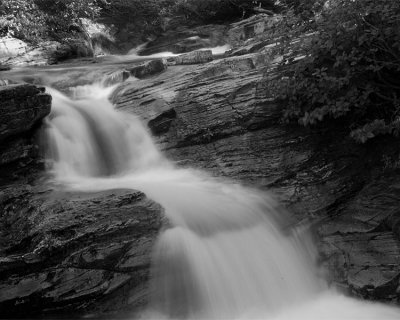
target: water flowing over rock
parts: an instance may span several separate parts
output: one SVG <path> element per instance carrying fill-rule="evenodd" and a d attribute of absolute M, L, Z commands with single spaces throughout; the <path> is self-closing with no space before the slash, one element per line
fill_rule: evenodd
<path fill-rule="evenodd" d="M 399 211 L 395 210 L 399 203 L 397 194 L 387 198 L 388 189 L 392 194 L 396 189 L 384 178 L 379 185 L 383 187 L 374 191 L 383 202 L 381 206 L 376 205 L 376 199 L 370 191 L 380 173 L 373 168 L 380 167 L 382 151 L 392 149 L 390 141 L 383 143 L 381 147 L 369 148 L 355 144 L 347 137 L 339 132 L 332 136 L 327 127 L 312 131 L 279 123 L 280 107 L 275 100 L 275 94 L 269 87 L 270 80 L 278 76 L 271 56 L 266 52 L 227 58 L 199 66 L 173 67 L 155 79 L 150 79 L 131 84 L 124 84 L 114 93 L 113 100 L 118 108 L 136 113 L 147 122 L 164 152 L 179 165 L 203 168 L 217 175 L 241 180 L 247 184 L 259 186 L 273 190 L 300 221 L 321 221 L 314 226 L 321 238 L 321 263 L 330 270 L 330 279 L 346 291 L 367 298 L 398 302 L 399 274 L 396 257 L 400 254 L 397 229 L 388 227 L 388 221 L 398 221 Z M 336 231 L 325 231 L 329 224 L 336 227 Z M 368 270 L 373 270 L 373 276 L 370 281 Z M 360 223 L 370 227 L 357 228 Z M 349 226 L 346 232 L 340 226 Z M 365 215 L 367 208 L 371 212 Z M 376 247 L 383 247 L 377 251 Z"/>
<path fill-rule="evenodd" d="M 123 189 L 88 193 L 64 191 L 52 183 L 44 173 L 43 159 L 33 139 L 43 119 L 50 111 L 51 96 L 45 93 L 44 89 L 26 84 L 0 86 L 1 111 L 0 128 L 0 301 L 1 317 L 38 317 L 44 314 L 74 314 L 114 312 L 120 309 L 137 311 L 144 307 L 149 299 L 148 283 L 151 251 L 160 229 L 165 223 L 163 219 L 163 209 L 139 191 Z"/>
<path fill-rule="evenodd" d="M 224 263 L 229 260 L 239 275 L 249 270 L 243 267 L 242 261 L 251 261 L 254 275 L 263 274 L 269 262 L 253 254 L 252 248 L 266 247 L 265 234 L 271 233 L 253 226 L 266 222 L 259 215 L 258 193 L 237 186 L 232 181 L 274 192 L 294 215 L 286 224 L 277 223 L 289 236 L 294 225 L 311 224 L 319 248 L 319 262 L 328 271 L 327 278 L 346 292 L 368 299 L 399 303 L 400 210 L 397 164 L 388 164 L 384 172 L 378 168 L 382 152 L 396 148 L 396 142 L 382 139 L 382 144 L 373 148 L 355 144 L 338 129 L 333 136 L 328 127 L 309 130 L 280 123 L 281 107 L 269 82 L 280 75 L 266 43 L 259 43 L 235 56 L 198 65 L 172 65 L 161 73 L 135 81 L 122 82 L 110 98 L 119 110 L 140 117 L 152 132 L 159 147 L 177 167 L 203 169 L 215 176 L 229 178 L 232 183 L 207 182 L 209 178 L 182 169 L 171 181 L 170 164 L 157 171 L 131 174 L 131 163 L 106 161 L 114 153 L 101 146 L 115 144 L 119 151 L 114 154 L 131 157 L 130 148 L 143 140 L 145 130 L 140 130 L 135 144 L 129 144 L 122 131 L 98 130 L 97 120 L 114 126 L 122 117 L 113 113 L 96 114 L 93 102 L 71 101 L 64 97 L 65 104 L 54 113 L 48 124 L 54 133 L 62 133 L 66 162 L 77 174 L 65 185 L 92 191 L 66 191 L 57 184 L 42 181 L 31 175 L 10 183 L 10 179 L 0 187 L 0 271 L 0 307 L 13 316 L 23 316 L 26 311 L 34 314 L 65 314 L 73 310 L 79 315 L 124 310 L 139 310 L 150 300 L 156 312 L 172 317 L 191 317 L 204 310 L 212 316 L 244 312 L 253 298 L 265 297 L 263 281 L 256 281 L 256 291 L 245 286 L 255 280 L 232 281 Z M 347 310 L 355 310 L 354 317 L 388 319 L 395 314 L 377 305 L 364 304 L 333 294 L 327 294 L 315 299 L 303 309 L 286 310 L 282 317 L 299 319 L 299 313 L 309 309 L 309 313 L 302 313 L 304 319 L 340 318 L 349 319 Z M 65 147 L 71 140 L 64 122 L 51 121 L 71 114 L 86 124 L 82 127 L 102 133 L 89 139 L 91 145 L 99 145 L 85 167 L 116 167 L 118 170 L 88 170 L 86 177 L 79 171 L 82 163 L 74 161 L 89 149 L 76 153 Z M 157 261 L 167 267 L 153 269 L 153 277 L 159 280 L 156 293 L 148 288 L 150 251 L 155 244 Z M 237 24 L 239 34 L 246 29 L 257 39 L 257 20 Z M 109 85 L 127 79 L 129 71 L 122 69 L 108 76 Z M 204 293 L 220 281 L 228 291 L 211 290 L 214 300 Z M 75 144 L 82 145 L 87 134 L 77 135 L 79 120 L 74 128 Z M 252 227 L 257 241 L 245 238 L 242 231 Z M 169 222 L 164 218 L 163 209 L 142 193 L 159 202 L 168 213 Z M 157 153 L 152 152 L 153 165 L 161 163 Z M 239 203 L 246 208 L 237 212 L 230 207 Z M 50 156 L 58 165 L 62 163 L 56 153 Z M 232 249 L 237 237 L 242 240 L 241 245 Z M 159 242 L 154 241 L 160 232 L 166 230 Z M 217 249 L 213 237 L 223 229 L 217 241 Z M 219 215 L 220 202 L 214 199 L 222 200 L 223 214 Z M 242 212 L 247 212 L 252 219 L 243 219 Z M 69 172 L 53 166 L 59 174 Z M 207 276 L 204 282 L 199 274 L 203 271 Z M 110 173 L 124 173 L 104 179 Z M 290 298 L 296 297 L 297 291 L 292 289 Z M 121 128 L 131 128 L 123 120 Z M 244 252 L 244 258 L 231 252 Z M 117 140 L 108 139 L 110 131 Z M 250 193 L 251 205 L 245 204 Z M 290 269 L 294 264 L 282 263 Z M 276 292 L 284 292 L 278 284 Z M 310 274 L 302 268 L 301 275 Z M 284 295 L 276 304 L 286 300 Z"/>
<path fill-rule="evenodd" d="M 319 278 L 315 262 L 315 250 L 303 228 L 286 229 L 287 219 L 285 212 L 268 193 L 244 187 L 228 181 L 213 179 L 205 174 L 188 169 L 177 169 L 160 154 L 141 123 L 126 113 L 116 111 L 108 100 L 108 90 L 100 90 L 95 84 L 82 91 L 77 89 L 72 99 L 54 91 L 55 107 L 48 121 L 48 159 L 54 172 L 56 181 L 75 191 L 85 191 L 108 190 L 114 188 L 128 188 L 140 190 L 161 204 L 169 223 L 161 232 L 154 247 L 150 283 L 150 301 L 141 317 L 147 318 L 218 319 L 243 317 L 273 319 L 285 316 L 286 310 L 300 309 L 299 318 L 305 318 L 309 312 L 313 319 L 337 319 L 331 312 L 337 309 L 340 295 L 327 289 L 325 282 Z M 372 318 L 398 319 L 400 310 L 382 305 L 373 306 L 347 298 L 342 318 L 374 314 Z M 223 61 L 223 71 L 207 68 L 196 75 L 196 79 L 213 74 L 240 73 L 244 71 L 257 69 L 258 59 L 241 58 L 236 61 L 229 60 Z M 323 304 L 327 304 L 326 308 L 316 311 L 314 303 L 315 298 L 321 299 Z M 199 137 L 198 133 L 192 128 L 195 139 Z M 206 143 L 201 140 L 193 140 L 198 144 Z M 190 135 L 183 140 L 191 139 Z"/>

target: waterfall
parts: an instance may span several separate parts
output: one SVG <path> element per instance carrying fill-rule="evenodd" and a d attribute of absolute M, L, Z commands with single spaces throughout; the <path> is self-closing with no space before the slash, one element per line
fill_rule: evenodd
<path fill-rule="evenodd" d="M 91 177 L 121 174 L 126 171 L 139 170 L 163 162 L 163 160 L 146 131 L 137 118 L 128 114 L 123 115 L 114 111 L 112 105 L 107 99 L 108 94 L 112 91 L 113 87 L 105 89 L 99 83 L 94 85 L 78 87 L 73 91 L 74 100 L 55 90 L 49 88 L 48 92 L 53 96 L 52 112 L 46 121 L 46 134 L 48 138 L 47 158 L 53 162 L 53 168 L 58 175 L 67 177 L 80 176 Z"/>
<path fill-rule="evenodd" d="M 380 304 L 364 302 L 345 297 L 328 288 L 315 265 L 315 250 L 305 230 L 299 228 L 283 232 L 281 227 L 287 218 L 285 211 L 266 193 L 241 186 L 235 183 L 212 178 L 199 171 L 176 168 L 160 154 L 142 123 L 133 115 L 117 111 L 108 100 L 108 96 L 113 89 L 94 84 L 76 89 L 70 98 L 53 89 L 48 89 L 53 97 L 53 109 L 46 122 L 46 153 L 50 167 L 57 181 L 77 190 L 98 190 L 116 188 L 130 188 L 140 190 L 164 207 L 171 226 L 160 235 L 153 253 L 151 277 L 151 302 L 141 317 L 148 319 L 267 319 L 275 320 L 302 319 L 399 319 L 400 313 L 398 309 Z"/>

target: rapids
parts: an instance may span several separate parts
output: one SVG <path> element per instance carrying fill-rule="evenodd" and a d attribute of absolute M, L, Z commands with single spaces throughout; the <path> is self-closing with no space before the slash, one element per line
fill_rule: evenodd
<path fill-rule="evenodd" d="M 101 82 L 88 86 L 74 88 L 69 96 L 49 87 L 48 91 L 53 97 L 52 112 L 46 121 L 45 136 L 46 155 L 49 168 L 58 184 L 76 190 L 100 190 L 118 188 L 130 188 L 140 190 L 164 207 L 171 226 L 161 233 L 153 252 L 151 279 L 151 302 L 140 318 L 147 319 L 257 319 L 281 320 L 364 319 L 378 320 L 400 319 L 400 310 L 386 305 L 356 300 L 342 295 L 328 287 L 315 263 L 316 253 L 305 226 L 283 231 L 282 227 L 288 217 L 272 196 L 264 192 L 244 187 L 233 182 L 209 177 L 205 172 L 177 168 L 158 151 L 149 133 L 138 118 L 131 114 L 120 112 L 114 109 L 108 98 L 114 87 L 104 88 Z"/>

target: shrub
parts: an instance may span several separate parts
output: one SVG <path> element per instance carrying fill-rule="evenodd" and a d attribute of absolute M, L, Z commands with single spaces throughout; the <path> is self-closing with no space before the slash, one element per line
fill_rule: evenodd
<path fill-rule="evenodd" d="M 171 10 L 176 14 L 185 16 L 189 20 L 193 19 L 202 22 L 214 22 L 234 20 L 246 16 L 253 13 L 253 8 L 259 6 L 264 9 L 274 11 L 280 6 L 275 5 L 275 0 L 260 0 L 256 1 L 252 0 L 201 0 L 203 1 L 195 0 L 176 0 Z"/>
<path fill-rule="evenodd" d="M 31 42 L 36 42 L 42 39 L 52 38 L 61 36 L 65 33 L 71 33 L 71 25 L 80 24 L 80 18 L 93 18 L 99 15 L 100 9 L 99 4 L 104 2 L 104 0 L 2 0 L 0 4 L 0 31 L 3 35 L 7 33 L 11 34 L 17 38 Z"/>
<path fill-rule="evenodd" d="M 342 119 L 349 129 L 350 135 L 356 140 L 362 143 L 380 134 L 392 134 L 397 136 L 400 131 L 400 106 L 399 102 L 400 88 L 400 2 L 396 0 L 336 0 L 327 5 L 313 22 L 312 29 L 315 33 L 311 42 L 303 47 L 302 52 L 304 58 L 295 63 L 290 63 L 294 57 L 287 57 L 280 66 L 285 72 L 288 80 L 282 83 L 282 100 L 286 105 L 284 116 L 285 121 L 297 120 L 301 125 L 312 125 L 328 119 Z"/>
<path fill-rule="evenodd" d="M 46 32 L 44 15 L 38 10 L 34 2 L 23 0 L 3 0 L 0 4 L 0 31 L 1 35 L 11 34 L 17 38 L 24 40 L 31 40 L 42 37 Z"/>

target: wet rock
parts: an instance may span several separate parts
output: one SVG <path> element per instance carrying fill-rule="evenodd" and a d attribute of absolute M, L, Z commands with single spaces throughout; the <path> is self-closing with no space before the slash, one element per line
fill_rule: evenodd
<path fill-rule="evenodd" d="M 124 69 L 122 70 L 118 70 L 114 71 L 107 75 L 105 77 L 103 81 L 104 85 L 107 86 L 111 86 L 116 84 L 121 83 L 128 79 L 131 75 L 132 74 L 128 71 Z"/>
<path fill-rule="evenodd" d="M 155 118 L 149 121 L 148 124 L 149 128 L 150 128 L 152 133 L 156 136 L 160 135 L 169 131 L 172 122 L 176 117 L 176 113 L 174 109 L 171 109 L 164 112 Z"/>
<path fill-rule="evenodd" d="M 147 300 L 150 253 L 164 219 L 161 207 L 150 200 L 141 192 L 130 190 L 113 190 L 102 192 L 88 193 L 68 192 L 51 190 L 49 186 L 22 186 L 15 185 L 0 189 L 0 272 L 0 307 L 3 316 L 22 317 L 28 313 L 32 316 L 70 312 L 80 314 L 91 312 L 110 312 L 117 311 L 121 308 L 139 310 Z M 120 296 L 119 301 L 115 301 L 115 295 Z"/>
<path fill-rule="evenodd" d="M 60 45 L 60 43 L 55 41 L 47 41 L 40 44 L 40 46 L 34 46 L 24 43 L 23 49 L 22 49 L 17 52 L 11 53 L 11 50 L 8 54 L 6 51 L 1 58 L 0 56 L 0 63 L 7 65 L 17 66 L 38 65 L 43 65 L 52 64 L 56 62 L 56 58 L 52 54 L 57 51 L 57 49 Z"/>
<path fill-rule="evenodd" d="M 11 67 L 6 65 L 1 65 L 0 63 L 0 71 L 7 71 L 11 69 Z"/>
<path fill-rule="evenodd" d="M 152 60 L 139 65 L 128 68 L 127 69 L 131 76 L 141 79 L 147 77 L 152 76 L 165 71 L 167 68 L 167 64 L 165 60 L 163 59 L 155 59 L 157 60 Z"/>
<path fill-rule="evenodd" d="M 78 39 L 70 39 L 60 44 L 51 52 L 50 51 L 49 64 L 50 64 L 65 60 L 74 58 L 87 57 L 93 57 L 93 51 L 91 43 L 86 39 L 82 38 Z"/>
<path fill-rule="evenodd" d="M 1 115 L 0 120 L 0 171 L 4 176 L 8 175 L 9 168 L 5 166 L 19 161 L 29 162 L 37 157 L 38 149 L 34 142 L 34 129 L 41 123 L 42 119 L 50 113 L 51 97 L 44 92 L 44 88 L 39 88 L 35 86 L 26 84 L 15 84 L 11 85 L 0 86 L 0 111 Z"/>
<path fill-rule="evenodd" d="M 174 57 L 168 59 L 168 63 L 171 64 L 181 65 L 196 64 L 200 64 L 209 62 L 213 60 L 212 51 L 210 50 L 198 50 L 200 51 L 195 51 Z"/>
<path fill-rule="evenodd" d="M 44 93 L 44 88 L 39 88 L 35 86 L 26 84 L 14 84 L 16 85 L 2 86 L 0 88 L 1 112 L 2 116 L 0 120 L 0 141 L 10 137 L 16 135 L 29 131 L 39 121 L 49 114 L 50 110 L 51 97 Z"/>
<path fill-rule="evenodd" d="M 384 175 L 368 184 L 352 199 L 346 205 L 338 215 L 318 225 L 318 230 L 321 240 L 320 244 L 321 260 L 323 265 L 329 272 L 331 281 L 338 286 L 355 295 L 375 300 L 387 300 L 399 302 L 398 293 L 400 282 L 400 236 L 397 223 L 400 219 L 400 190 L 398 184 L 398 172 Z"/>

